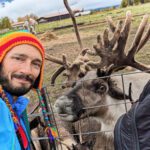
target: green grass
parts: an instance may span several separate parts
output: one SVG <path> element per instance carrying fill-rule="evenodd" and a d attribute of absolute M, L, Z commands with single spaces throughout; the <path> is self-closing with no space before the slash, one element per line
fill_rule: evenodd
<path fill-rule="evenodd" d="M 103 21 L 105 20 L 106 16 L 110 15 L 113 18 L 121 17 L 125 16 L 125 12 L 129 10 L 131 10 L 132 14 L 134 15 L 148 13 L 150 14 L 150 3 L 146 3 L 146 4 L 134 6 L 129 7 L 125 8 L 121 8 L 110 10 L 105 10 L 93 13 L 89 15 L 76 17 L 77 24 L 78 23 L 90 24 L 93 23 Z M 69 18 L 70 19 L 66 19 L 53 22 L 46 23 L 40 24 L 37 26 L 37 31 L 39 32 L 43 32 L 47 30 L 53 30 L 54 28 L 63 26 L 70 25 L 72 24 L 72 20 Z M 63 30 L 65 30 L 64 28 Z M 70 31 L 71 33 L 71 30 Z M 61 33 L 62 35 L 62 32 Z"/>

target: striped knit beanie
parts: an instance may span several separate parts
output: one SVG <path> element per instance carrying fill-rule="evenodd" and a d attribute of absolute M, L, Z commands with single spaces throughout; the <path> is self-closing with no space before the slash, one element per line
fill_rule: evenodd
<path fill-rule="evenodd" d="M 20 31 L 12 32 L 11 32 L 4 35 L 0 38 L 0 63 L 1 63 L 7 52 L 10 50 L 14 47 L 21 44 L 28 44 L 33 46 L 37 48 L 40 52 L 42 56 L 42 65 L 40 74 L 33 87 L 34 88 L 36 89 L 37 88 L 41 89 L 43 80 L 44 63 L 45 55 L 44 57 L 45 53 L 44 55 L 44 49 L 41 43 L 36 37 L 36 36 L 30 33 L 25 30 Z"/>

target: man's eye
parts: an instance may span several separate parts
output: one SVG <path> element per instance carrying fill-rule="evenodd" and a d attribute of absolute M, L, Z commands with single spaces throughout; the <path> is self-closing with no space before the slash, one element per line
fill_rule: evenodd
<path fill-rule="evenodd" d="M 24 59 L 19 57 L 13 57 L 13 59 L 21 61 L 25 60 Z"/>
<path fill-rule="evenodd" d="M 41 64 L 37 63 L 33 63 L 33 65 L 37 68 L 41 68 Z"/>

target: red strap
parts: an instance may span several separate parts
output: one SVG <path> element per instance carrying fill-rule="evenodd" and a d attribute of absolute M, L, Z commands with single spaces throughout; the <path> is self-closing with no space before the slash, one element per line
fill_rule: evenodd
<path fill-rule="evenodd" d="M 19 125 L 18 130 L 19 136 L 20 134 L 21 141 L 23 145 L 23 146 L 25 150 L 28 146 L 28 141 L 24 130 L 21 125 Z"/>
<path fill-rule="evenodd" d="M 20 135 L 19 136 L 18 138 L 21 138 L 18 140 L 22 143 L 19 144 L 23 144 L 22 145 L 25 150 L 28 146 L 28 140 L 25 132 L 22 126 L 21 127 L 21 123 L 19 121 L 18 117 L 14 111 L 14 115 L 16 118 L 18 123 L 17 124 L 17 128 L 16 133 Z M 14 123 L 15 123 L 15 122 L 14 121 Z"/>

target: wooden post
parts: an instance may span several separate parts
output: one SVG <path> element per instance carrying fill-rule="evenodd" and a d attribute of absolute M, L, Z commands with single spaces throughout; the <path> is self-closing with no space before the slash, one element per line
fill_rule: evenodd
<path fill-rule="evenodd" d="M 81 40 L 79 32 L 76 21 L 74 14 L 74 13 L 71 9 L 69 5 L 67 0 L 64 0 L 64 4 L 69 13 L 72 20 L 75 31 L 77 39 L 78 42 L 81 49 L 83 49 L 82 41 Z"/>

